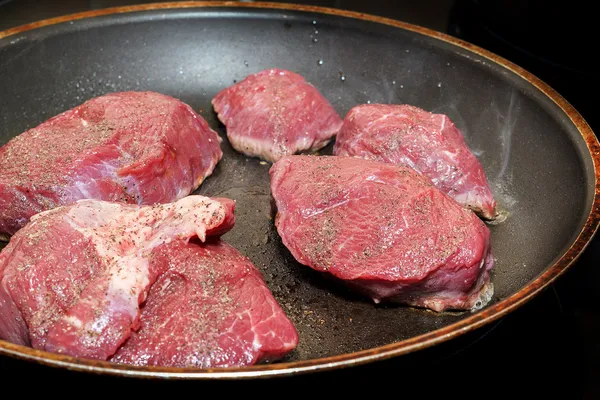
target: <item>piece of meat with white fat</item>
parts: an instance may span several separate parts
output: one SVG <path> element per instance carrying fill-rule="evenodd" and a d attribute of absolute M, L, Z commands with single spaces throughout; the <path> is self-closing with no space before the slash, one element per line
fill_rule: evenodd
<path fill-rule="evenodd" d="M 118 92 L 96 97 L 16 136 L 0 149 L 0 235 L 5 239 L 23 226 L 33 214 L 71 203 L 80 199 L 92 199 L 140 204 L 166 203 L 187 196 L 210 175 L 223 155 L 220 146 L 222 140 L 190 106 L 172 97 L 152 92 Z"/>
<path fill-rule="evenodd" d="M 228 139 L 235 150 L 244 154 L 261 158 L 268 161 L 276 161 L 283 156 L 305 151 L 316 151 L 327 145 L 342 125 L 342 119 L 328 101 L 317 89 L 298 74 L 290 71 L 278 69 L 269 69 L 250 75 L 236 84 L 223 90 L 214 97 L 212 103 L 220 121 L 226 126 Z"/>
<path fill-rule="evenodd" d="M 140 313 L 140 327 L 109 361 L 132 365 L 207 368 L 241 366 L 252 365 L 259 362 L 277 360 L 294 349 L 298 342 L 298 333 L 273 296 L 256 267 L 233 247 L 222 241 L 212 241 L 202 244 L 192 241 L 188 243 L 173 243 L 161 246 L 153 255 L 151 263 L 161 264 L 160 269 L 168 269 L 152 286 Z"/>
<path fill-rule="evenodd" d="M 167 266 L 150 262 L 155 249 L 172 242 L 185 242 L 197 236 L 203 242 L 207 237 L 222 234 L 232 227 L 235 221 L 233 201 L 228 199 L 213 199 L 202 196 L 188 196 L 176 202 L 151 206 L 142 206 L 93 200 L 81 200 L 71 205 L 59 207 L 33 216 L 30 222 L 13 236 L 10 242 L 0 253 L 0 339 L 53 352 L 95 359 L 108 359 L 138 326 L 140 304 L 144 301 L 150 287 Z"/>
<path fill-rule="evenodd" d="M 283 157 L 271 167 L 271 189 L 277 209 L 276 228 L 283 242 L 297 261 L 318 271 L 329 274 L 377 301 L 391 301 L 441 311 L 448 309 L 477 309 L 488 303 L 493 293 L 490 272 L 494 263 L 490 247 L 490 232 L 486 225 L 473 213 L 436 188 L 430 180 L 408 167 L 351 157 L 327 156 L 296 156 Z"/>
<path fill-rule="evenodd" d="M 334 146 L 334 154 L 341 156 L 354 156 L 408 166 L 429 177 L 438 188 L 485 219 L 494 219 L 497 215 L 496 205 L 483 168 L 477 158 L 468 147 L 462 134 L 447 115 L 432 113 L 410 105 L 365 104 L 352 108 L 346 116 Z"/>

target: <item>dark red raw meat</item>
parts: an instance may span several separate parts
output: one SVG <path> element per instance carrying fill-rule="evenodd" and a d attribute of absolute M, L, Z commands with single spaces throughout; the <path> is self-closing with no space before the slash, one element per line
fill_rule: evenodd
<path fill-rule="evenodd" d="M 211 102 L 219 118 L 226 127 L 229 141 L 237 151 L 250 156 L 256 156 L 268 161 L 275 161 L 286 155 L 309 150 L 316 151 L 327 145 L 342 125 L 342 120 L 337 112 L 320 92 L 297 73 L 279 69 L 270 69 L 253 74 L 236 84 L 221 91 Z"/>
<path fill-rule="evenodd" d="M 478 159 L 468 147 L 462 134 L 446 115 L 431 113 L 416 107 L 408 105 L 365 104 L 354 107 L 346 116 L 334 146 L 334 154 L 341 156 L 354 156 L 408 166 L 429 177 L 438 188 L 449 195 L 461 204 L 471 209 L 486 219 L 494 219 L 497 215 L 495 202 L 484 171 Z"/>
<path fill-rule="evenodd" d="M 446 309 L 469 309 L 482 307 L 490 300 L 493 290 L 489 273 L 494 263 L 490 248 L 490 232 L 486 225 L 473 213 L 433 186 L 430 180 L 408 167 L 351 157 L 297 155 L 284 157 L 271 167 L 271 190 L 277 207 L 276 228 L 284 244 L 300 263 L 339 279 L 370 297 L 376 302 L 387 300 L 442 311 Z"/>
<path fill-rule="evenodd" d="M 111 361 L 132 365 L 207 368 L 251 365 L 258 362 L 277 360 L 295 348 L 298 342 L 298 335 L 294 326 L 274 298 L 259 272 L 251 261 L 225 242 L 213 241 L 201 244 L 194 242 L 163 245 L 153 254 L 152 263 L 159 264 L 156 269 L 167 270 L 152 286 L 140 315 L 140 327 L 117 352 Z"/>
<path fill-rule="evenodd" d="M 201 196 L 188 196 L 176 202 L 151 206 L 142 206 L 93 200 L 81 200 L 71 205 L 59 207 L 33 216 L 30 222 L 13 236 L 8 244 L 0 253 L 0 339 L 53 352 L 95 359 L 108 359 L 139 325 L 139 305 L 145 300 L 149 287 L 164 271 L 166 265 L 151 262 L 154 252 L 163 245 L 175 242 L 186 243 L 190 238 L 197 237 L 203 242 L 209 235 L 218 235 L 230 229 L 234 223 L 234 201 L 227 199 L 212 199 Z"/>
<path fill-rule="evenodd" d="M 191 193 L 212 171 L 222 156 L 219 137 L 193 109 L 179 100 L 162 94 L 150 92 L 122 92 L 109 94 L 92 99 L 45 122 L 15 137 L 0 149 L 0 235 L 5 237 L 13 234 L 26 223 L 32 215 L 62 205 L 70 204 L 79 199 L 93 199 L 140 204 L 164 203 L 179 199 Z"/>

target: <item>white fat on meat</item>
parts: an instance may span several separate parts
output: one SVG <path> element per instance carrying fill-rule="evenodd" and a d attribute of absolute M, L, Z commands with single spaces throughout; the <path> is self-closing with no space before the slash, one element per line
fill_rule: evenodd
<path fill-rule="evenodd" d="M 107 272 L 110 277 L 107 296 L 112 305 L 122 308 L 124 306 L 134 321 L 139 314 L 139 303 L 144 300 L 146 289 L 150 282 L 148 258 L 153 248 L 177 240 L 188 240 L 196 235 L 204 242 L 207 228 L 224 219 L 226 211 L 223 205 L 219 202 L 203 196 L 189 196 L 173 203 L 144 207 L 125 205 L 92 200 L 80 200 L 64 217 L 70 226 L 92 242 L 99 256 L 108 261 Z M 73 317 L 68 317 L 69 324 L 77 328 L 81 327 L 82 322 Z"/>

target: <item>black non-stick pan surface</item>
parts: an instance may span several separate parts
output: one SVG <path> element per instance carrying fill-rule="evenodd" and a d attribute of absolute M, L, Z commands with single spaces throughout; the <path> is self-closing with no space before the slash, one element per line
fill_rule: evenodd
<path fill-rule="evenodd" d="M 300 338 L 298 348 L 278 363 L 239 369 L 207 370 L 156 368 L 133 368 L 51 354 L 0 341 L 0 353 L 70 368 L 130 375 L 165 377 L 230 377 L 275 375 L 352 365 L 395 356 L 430 346 L 489 323 L 525 302 L 561 274 L 587 245 L 598 224 L 598 197 L 597 188 L 598 144 L 588 125 L 564 99 L 529 73 L 488 52 L 436 32 L 390 20 L 340 11 L 277 4 L 215 3 L 179 3 L 111 9 L 57 19 L 0 33 L 0 143 L 92 97 L 115 91 L 150 90 L 174 96 L 194 107 L 223 138 L 224 158 L 196 193 L 231 198 L 237 200 L 236 227 L 223 238 L 249 257 L 262 272 L 270 289 L 297 327 Z M 492 280 L 496 291 L 492 302 L 479 312 L 433 312 L 401 306 L 376 305 L 297 263 L 282 244 L 273 225 L 268 171 L 270 164 L 236 153 L 227 142 L 224 128 L 218 121 L 209 101 L 217 92 L 254 72 L 274 67 L 296 71 L 317 87 L 343 117 L 353 106 L 363 103 L 407 103 L 449 116 L 464 134 L 468 144 L 483 165 L 500 208 L 508 215 L 504 222 L 490 227 L 496 264 Z M 332 153 L 329 145 L 321 154 Z"/>

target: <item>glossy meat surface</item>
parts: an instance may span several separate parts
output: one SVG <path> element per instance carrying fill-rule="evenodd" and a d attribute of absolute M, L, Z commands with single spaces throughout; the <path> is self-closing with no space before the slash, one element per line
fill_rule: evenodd
<path fill-rule="evenodd" d="M 154 92 L 120 92 L 97 97 L 58 115 L 12 139 L 0 149 L 0 235 L 6 237 L 13 234 L 24 225 L 32 215 L 63 205 L 68 205 L 80 199 L 91 199 L 141 204 L 164 203 L 177 200 L 191 193 L 211 173 L 222 156 L 219 137 L 197 113 L 184 103 L 174 98 Z"/>
<path fill-rule="evenodd" d="M 16 233 L 0 254 L 0 339 L 49 351 L 87 358 L 108 359 L 139 325 L 140 304 L 145 300 L 149 288 L 167 265 L 152 262 L 155 252 L 164 245 L 176 242 L 186 243 L 192 237 L 203 241 L 209 236 L 221 235 L 234 225 L 234 201 L 227 199 L 213 199 L 201 196 L 189 196 L 176 202 L 152 206 L 141 206 L 92 200 L 84 200 L 35 215 L 27 225 Z"/>
<path fill-rule="evenodd" d="M 228 139 L 237 151 L 247 155 L 261 158 L 268 161 L 275 161 L 284 156 L 304 151 L 315 151 L 327 145 L 342 125 L 342 119 L 324 96 L 301 76 L 293 72 L 279 69 L 270 69 L 253 74 L 217 94 L 212 103 L 220 121 L 226 126 Z"/>
<path fill-rule="evenodd" d="M 341 280 L 378 302 L 393 301 L 435 310 L 480 308 L 490 300 L 493 290 L 489 275 L 494 263 L 490 247 L 490 234 L 486 225 L 474 214 L 437 189 L 429 180 L 408 167 L 351 157 L 325 156 L 296 156 L 285 157 L 271 167 L 271 190 L 277 207 L 276 228 L 283 242 L 298 262 Z"/>
<path fill-rule="evenodd" d="M 334 154 L 341 156 L 353 156 L 411 167 L 431 179 L 438 188 L 461 204 L 471 209 L 485 219 L 494 219 L 497 213 L 496 204 L 490 189 L 484 170 L 477 158 L 468 147 L 462 134 L 446 115 L 431 113 L 416 107 L 408 105 L 367 104 L 354 107 L 347 115 L 336 139 Z"/>
<path fill-rule="evenodd" d="M 162 246 L 153 256 L 151 263 L 159 265 L 155 269 L 166 270 L 152 287 L 140 314 L 140 327 L 118 351 L 111 361 L 128 364 L 182 367 L 209 368 L 253 365 L 258 362 L 277 360 L 295 348 L 298 342 L 298 335 L 294 326 L 277 303 L 256 267 L 233 247 L 222 241 L 210 241 L 203 244 L 197 242 L 183 243 L 178 242 Z"/>

